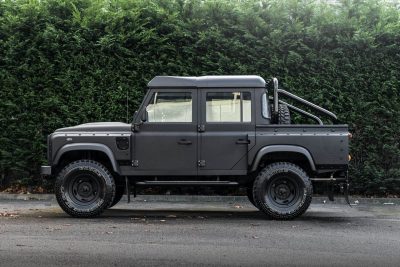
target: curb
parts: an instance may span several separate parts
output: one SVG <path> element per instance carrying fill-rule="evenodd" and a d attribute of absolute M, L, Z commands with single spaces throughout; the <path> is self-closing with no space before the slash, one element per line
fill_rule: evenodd
<path fill-rule="evenodd" d="M 247 202 L 248 200 L 246 196 L 208 196 L 186 195 L 139 195 L 135 198 L 131 197 L 131 202 L 201 202 Z M 0 193 L 0 200 L 45 201 L 55 201 L 55 196 L 52 194 L 16 194 Z M 379 205 L 400 205 L 400 198 L 364 198 L 350 197 L 350 202 L 356 205 L 360 204 Z M 334 202 L 330 202 L 327 197 L 321 197 L 313 197 L 312 204 L 347 204 L 344 197 L 336 197 Z M 127 196 L 124 195 L 121 201 L 127 202 Z"/>
<path fill-rule="evenodd" d="M 14 194 L 4 193 L 0 193 L 0 200 L 26 200 L 24 201 L 31 200 L 51 201 L 55 200 L 55 195 L 51 194 Z"/>

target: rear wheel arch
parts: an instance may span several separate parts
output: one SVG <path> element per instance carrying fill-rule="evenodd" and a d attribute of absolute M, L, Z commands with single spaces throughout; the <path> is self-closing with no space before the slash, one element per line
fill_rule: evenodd
<path fill-rule="evenodd" d="M 266 146 L 260 149 L 256 155 L 251 166 L 251 172 L 255 172 L 261 168 L 269 164 L 276 162 L 289 162 L 298 165 L 302 168 L 309 174 L 310 174 L 316 171 L 315 163 L 309 151 L 303 147 L 290 145 L 269 145 L 271 146 Z"/>

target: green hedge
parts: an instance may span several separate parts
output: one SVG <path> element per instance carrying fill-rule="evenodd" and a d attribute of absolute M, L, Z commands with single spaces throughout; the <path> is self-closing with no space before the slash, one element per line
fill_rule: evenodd
<path fill-rule="evenodd" d="M 260 0 L 248 1 L 176 0 L 172 1 L 128 0 L 113 1 L 65 0 L 1 0 L 0 5 L 0 132 L 0 165 L 1 181 L 4 185 L 19 179 L 31 184 L 40 183 L 39 166 L 45 162 L 46 135 L 60 127 L 93 121 L 126 121 L 126 98 L 129 94 L 129 114 L 133 114 L 141 100 L 147 82 L 155 75 L 253 74 L 265 77 L 277 76 L 283 87 L 335 112 L 343 122 L 348 123 L 354 136 L 351 146 L 352 159 L 351 172 L 356 192 L 365 193 L 398 193 L 400 172 L 400 85 L 400 38 L 399 5 L 392 2 L 346 0 L 337 2 Z"/>

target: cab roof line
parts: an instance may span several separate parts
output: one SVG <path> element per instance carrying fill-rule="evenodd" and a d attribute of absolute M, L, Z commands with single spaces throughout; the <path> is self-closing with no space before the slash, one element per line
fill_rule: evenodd
<path fill-rule="evenodd" d="M 178 87 L 189 88 L 241 88 L 245 87 L 250 88 L 265 88 L 266 82 L 262 77 L 254 75 L 226 75 L 222 76 L 202 76 L 198 77 L 186 76 L 157 76 L 152 79 L 148 84 L 148 88 L 176 88 Z"/>

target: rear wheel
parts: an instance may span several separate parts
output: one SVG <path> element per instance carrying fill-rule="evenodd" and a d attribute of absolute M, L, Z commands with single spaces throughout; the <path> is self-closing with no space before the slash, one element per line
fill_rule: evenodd
<path fill-rule="evenodd" d="M 298 166 L 294 164 L 285 162 L 277 162 L 269 165 L 262 170 L 255 180 L 253 188 L 253 194 L 254 200 L 258 208 L 264 212 L 269 217 L 273 219 L 293 219 L 303 214 L 308 208 L 312 199 L 312 184 L 306 173 Z"/>
<path fill-rule="evenodd" d="M 100 215 L 114 200 L 115 190 L 115 185 L 114 178 L 105 166 L 95 161 L 89 160 L 79 160 L 71 163 L 62 169 L 56 180 L 55 189 L 56 199 L 60 206 L 65 212 L 74 217 L 92 217 Z"/>

